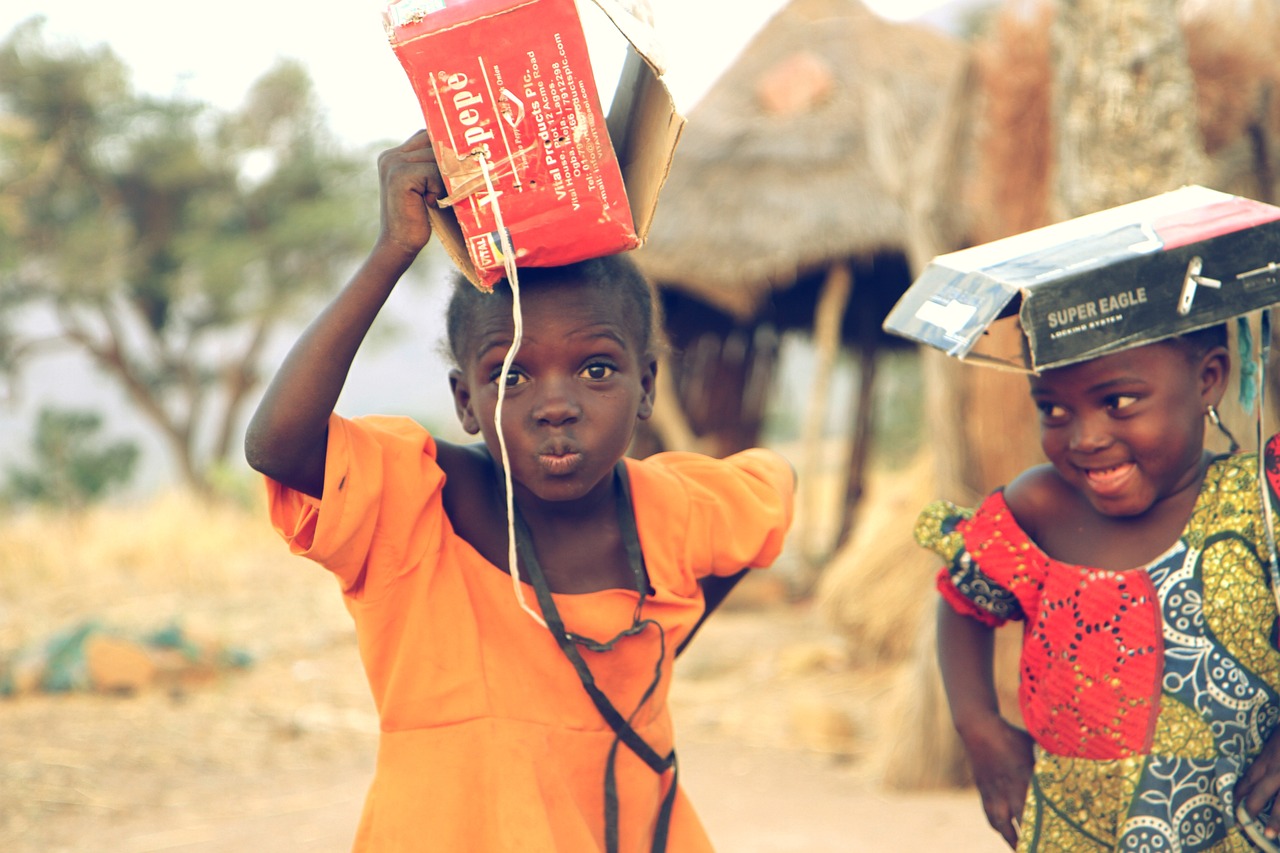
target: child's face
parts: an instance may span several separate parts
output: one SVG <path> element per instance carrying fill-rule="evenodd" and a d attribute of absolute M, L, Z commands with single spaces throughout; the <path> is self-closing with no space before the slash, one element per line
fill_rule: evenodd
<path fill-rule="evenodd" d="M 570 283 L 542 286 L 522 293 L 523 340 L 509 375 L 503 411 L 503 425 L 518 495 L 522 487 L 539 500 L 564 501 L 587 496 L 595 487 L 611 483 L 607 476 L 629 447 L 637 422 L 651 415 L 656 361 L 647 353 L 641 352 L 634 318 L 619 293 Z M 460 422 L 469 433 L 480 433 L 494 458 L 501 459 L 494 419 L 502 363 L 513 337 L 510 298 L 496 297 L 476 311 L 473 324 L 466 332 L 466 359 L 450 376 Z"/>
<path fill-rule="evenodd" d="M 1139 516 L 1161 500 L 1198 482 L 1203 452 L 1206 406 L 1220 402 L 1229 368 L 1226 352 L 1220 348 L 1193 360 L 1180 347 L 1164 341 L 1032 376 L 1030 392 L 1041 414 L 1041 445 L 1048 459 L 1069 483 L 1079 490 L 1099 513 L 1112 516 Z"/>

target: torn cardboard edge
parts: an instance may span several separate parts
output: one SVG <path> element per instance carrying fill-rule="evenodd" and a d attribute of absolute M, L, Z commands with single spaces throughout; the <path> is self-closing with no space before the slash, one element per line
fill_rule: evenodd
<path fill-rule="evenodd" d="M 1280 302 L 1280 208 L 1199 186 L 1188 187 L 934 258 L 884 321 L 885 330 L 941 350 L 959 359 L 1010 370 L 1035 373 L 1205 328 Z"/>
<path fill-rule="evenodd" d="M 634 248 L 643 245 L 656 212 L 660 192 L 669 174 L 674 153 L 684 128 L 685 118 L 677 111 L 674 100 L 662 77 L 662 56 L 651 24 L 652 16 L 643 0 L 630 0 L 625 5 L 617 0 L 593 0 L 628 43 L 627 52 L 605 123 L 614 150 L 635 232 Z M 450 259 L 472 284 L 481 289 L 489 288 L 468 251 L 468 239 L 454 209 L 429 207 L 428 212 L 434 232 Z M 396 22 L 389 17 L 387 23 L 389 34 Z"/>

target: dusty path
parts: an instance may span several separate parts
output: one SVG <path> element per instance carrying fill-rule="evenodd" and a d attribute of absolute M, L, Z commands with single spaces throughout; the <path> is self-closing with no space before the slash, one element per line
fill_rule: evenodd
<path fill-rule="evenodd" d="M 853 772 L 833 765 L 826 758 L 789 750 L 686 738 L 681 746 L 684 781 L 718 849 L 727 853 L 882 853 L 946 850 L 950 853 L 979 853 L 1003 849 L 982 819 L 972 791 L 915 795 L 890 794 L 872 789 Z M 248 851 L 288 851 L 292 853 L 343 853 L 347 851 L 372 763 L 335 760 L 331 767 L 315 769 L 333 774 L 301 778 L 294 771 L 259 773 L 250 778 L 221 775 L 175 781 L 190 794 L 178 803 L 138 809 L 121 822 L 106 815 L 82 815 L 66 818 L 61 831 L 33 833 L 26 838 L 5 839 L 0 848 L 13 853 L 90 853 L 244 853 Z"/>
<path fill-rule="evenodd" d="M 158 690 L 132 697 L 34 695 L 0 702 L 0 851 L 7 853 L 340 853 L 348 848 L 372 766 L 376 726 L 343 613 L 330 620 L 312 608 L 312 628 L 305 641 L 281 641 L 254 668 L 171 695 Z M 839 666 L 834 641 L 810 612 L 789 604 L 763 609 L 718 613 L 682 660 L 672 697 L 684 783 L 719 850 L 729 853 L 892 853 L 939 850 L 960 853 L 1003 850 L 998 838 L 986 827 L 973 791 L 902 795 L 875 789 L 863 767 L 875 697 Z"/>

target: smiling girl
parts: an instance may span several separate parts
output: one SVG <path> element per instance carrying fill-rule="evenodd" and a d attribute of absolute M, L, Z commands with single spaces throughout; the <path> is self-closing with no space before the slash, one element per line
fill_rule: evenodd
<path fill-rule="evenodd" d="M 1280 713 L 1280 654 L 1276 646 L 1277 612 L 1268 577 L 1266 531 L 1253 454 L 1212 455 L 1204 449 L 1206 422 L 1215 423 L 1230 368 L 1225 327 L 1219 326 L 1032 375 L 1031 395 L 1040 412 L 1041 444 L 1049 463 L 1029 469 L 971 511 L 941 501 L 928 507 L 917 522 L 916 539 L 946 560 L 939 577 L 938 654 L 953 719 L 966 749 L 990 824 L 1021 851 L 1253 850 L 1240 821 L 1247 821 L 1264 846 L 1280 825 L 1280 816 L 1266 818 L 1265 809 L 1280 787 L 1280 739 L 1274 734 Z M 992 674 L 992 629 L 1014 619 L 1024 621 L 1018 699 L 1026 732 L 1007 723 L 998 712 Z"/>
<path fill-rule="evenodd" d="M 678 784 L 667 695 L 674 656 L 708 609 L 701 585 L 774 561 L 791 519 L 793 471 L 779 455 L 758 448 L 721 460 L 685 453 L 659 454 L 642 461 L 624 458 L 637 424 L 652 412 L 656 368 L 652 291 L 625 255 L 520 273 L 524 334 L 509 372 L 501 368 L 515 338 L 511 289 L 502 283 L 487 295 L 460 280 L 448 308 L 448 342 L 456 365 L 449 375 L 457 415 L 466 431 L 484 440 L 471 446 L 441 442 L 406 417 L 340 417 L 333 409 L 358 347 L 392 288 L 431 236 L 426 208 L 444 194 L 428 138 L 423 132 L 381 156 L 382 231 L 363 267 L 294 345 L 268 389 L 246 434 L 246 456 L 268 479 L 270 517 L 291 548 L 335 574 L 355 623 L 363 663 L 382 724 L 377 767 L 354 846 L 360 851 L 707 851 L 712 846 Z M 518 559 L 509 560 L 505 472 L 511 479 Z M 505 441 L 510 471 L 502 469 L 499 432 Z M 505 381 L 501 423 L 497 421 L 499 383 Z"/>

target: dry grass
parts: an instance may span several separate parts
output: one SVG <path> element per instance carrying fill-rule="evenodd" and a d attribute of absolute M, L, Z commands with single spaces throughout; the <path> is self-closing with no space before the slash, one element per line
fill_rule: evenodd
<path fill-rule="evenodd" d="M 253 665 L 195 684 L 167 684 L 131 697 L 82 694 L 28 694 L 0 702 L 0 849 L 17 852 L 132 849 L 110 843 L 110 828 L 148 814 L 174 813 L 215 802 L 229 812 L 254 808 L 241 791 L 204 790 L 203 778 L 251 780 L 266 768 L 313 778 L 337 758 L 365 761 L 373 756 L 376 722 L 356 657 L 353 631 L 333 582 L 308 562 L 292 556 L 271 528 L 262 509 L 210 504 L 176 492 L 139 507 L 100 507 L 80 515 L 43 511 L 21 512 L 0 522 L 0 662 L 45 643 L 54 633 L 88 620 L 125 633 L 150 631 L 176 624 L 194 639 L 249 652 Z"/>
<path fill-rule="evenodd" d="M 913 527 L 918 512 L 937 495 L 931 454 L 925 450 L 905 469 L 876 472 L 860 508 L 854 535 L 834 557 L 821 580 L 818 601 L 823 614 L 845 638 L 851 660 L 860 668 L 876 667 L 889 672 L 883 695 L 876 701 L 877 716 L 871 724 L 878 735 L 866 756 L 869 774 L 893 790 L 917 790 L 967 785 L 972 779 L 952 723 L 936 659 L 933 613 L 938 601 L 933 579 L 940 565 L 938 557 L 914 543 Z M 997 636 L 996 683 L 1002 709 L 1009 719 L 1017 722 L 1017 664 L 1020 636 L 1016 626 L 1001 630 Z"/>
<path fill-rule="evenodd" d="M 859 508 L 853 535 L 826 566 L 817 591 L 822 612 L 848 640 L 851 655 L 858 662 L 898 663 L 906 659 L 912 650 L 920 620 L 934 602 L 933 577 L 939 565 L 936 557 L 916 544 L 913 537 L 914 522 L 921 509 L 937 495 L 931 455 L 924 451 L 905 469 L 874 472 Z"/>
<path fill-rule="evenodd" d="M 0 527 L 0 655 L 42 639 L 54 628 L 91 618 L 125 630 L 150 630 L 176 620 L 193 633 L 225 637 L 254 648 L 264 643 L 306 644 L 321 634 L 346 633 L 350 624 L 331 585 L 317 580 L 313 567 L 291 556 L 270 526 L 262 508 L 204 502 L 189 494 L 173 491 L 143 506 L 98 507 L 81 514 L 33 510 L 12 515 Z M 293 623 L 280 617 L 306 611 L 307 619 Z"/>

